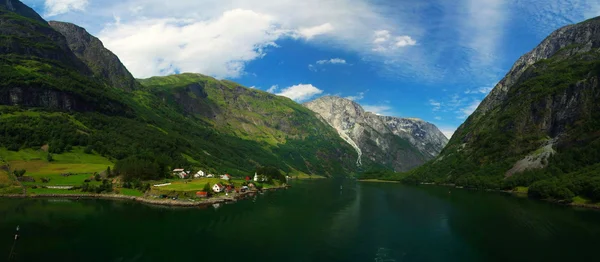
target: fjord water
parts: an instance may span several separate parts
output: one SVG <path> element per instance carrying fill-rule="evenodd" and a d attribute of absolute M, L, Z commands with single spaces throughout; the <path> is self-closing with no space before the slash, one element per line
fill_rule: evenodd
<path fill-rule="evenodd" d="M 156 207 L 127 201 L 46 199 L 0 199 L 0 261 L 6 260 L 12 247 L 15 228 L 19 224 L 21 239 L 15 244 L 16 261 L 296 261 L 584 261 L 595 261 L 597 249 L 600 243 L 600 211 L 569 208 L 498 193 L 457 190 L 441 187 L 343 181 L 323 180 L 319 181 L 295 181 L 291 189 L 269 193 L 231 204 L 201 209 Z"/>

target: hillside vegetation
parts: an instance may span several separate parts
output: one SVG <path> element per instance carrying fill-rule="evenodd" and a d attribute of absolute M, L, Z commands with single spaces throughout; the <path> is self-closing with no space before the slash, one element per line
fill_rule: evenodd
<path fill-rule="evenodd" d="M 136 167 L 128 169 L 129 177 L 141 179 L 159 179 L 170 176 L 169 170 L 176 168 L 200 169 L 218 174 L 228 173 L 237 176 L 251 175 L 259 166 L 274 166 L 285 174 L 298 175 L 315 174 L 329 177 L 354 173 L 355 153 L 351 147 L 338 137 L 335 130 L 319 121 L 314 114 L 290 99 L 243 87 L 230 81 L 222 81 L 197 74 L 186 74 L 140 80 L 134 88 L 109 85 L 120 77 L 131 78 L 129 71 L 119 77 L 120 66 L 114 67 L 115 55 L 97 56 L 89 55 L 88 49 L 78 54 L 83 60 L 74 55 L 68 46 L 84 46 L 109 53 L 98 42 L 88 45 L 78 45 L 76 37 L 65 37 L 48 25 L 31 10 L 20 2 L 11 0 L 14 11 L 0 2 L 0 142 L 3 155 L 41 154 L 37 159 L 7 159 L 8 164 L 25 168 L 33 175 L 45 175 L 46 168 L 57 168 L 60 163 L 70 164 L 62 172 L 101 172 L 108 166 L 126 166 L 118 163 L 135 163 Z M 81 171 L 76 165 L 82 160 L 101 160 L 97 166 L 89 165 Z M 47 158 L 48 154 L 55 156 L 52 164 Z M 112 65 L 112 68 L 97 68 L 103 65 Z M 110 59 L 110 61 L 92 61 L 95 59 Z M 64 30 L 65 35 L 73 30 Z M 78 34 L 87 34 L 79 29 Z M 111 79 L 102 79 L 103 74 Z"/>
<path fill-rule="evenodd" d="M 528 61 L 529 54 L 520 59 L 506 77 L 456 132 L 439 157 L 423 166 L 403 175 L 406 182 L 415 183 L 423 182 L 448 183 L 466 187 L 486 189 L 513 189 L 519 187 L 529 187 L 528 195 L 538 198 L 571 201 L 577 195 L 596 201 L 600 200 L 600 167 L 600 106 L 597 102 L 600 97 L 600 44 L 598 30 L 600 21 L 596 19 L 561 29 L 558 33 L 554 33 L 532 52 L 548 52 L 549 47 L 563 46 L 547 57 L 527 65 L 522 61 Z M 582 33 L 589 31 L 588 38 L 580 37 Z"/>

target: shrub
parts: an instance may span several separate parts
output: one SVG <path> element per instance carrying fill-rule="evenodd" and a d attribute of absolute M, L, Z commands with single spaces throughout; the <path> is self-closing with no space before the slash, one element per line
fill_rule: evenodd
<path fill-rule="evenodd" d="M 26 172 L 26 170 L 24 169 L 20 170 L 14 170 L 13 173 L 17 178 L 22 177 Z"/>
<path fill-rule="evenodd" d="M 565 200 L 570 202 L 575 195 L 575 194 L 564 185 L 560 183 L 559 179 L 553 179 L 540 181 L 534 183 L 529 187 L 528 196 L 535 198 L 542 199 Z"/>

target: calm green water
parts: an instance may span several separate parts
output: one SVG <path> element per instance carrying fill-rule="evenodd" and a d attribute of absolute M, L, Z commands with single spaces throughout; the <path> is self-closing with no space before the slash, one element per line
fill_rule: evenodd
<path fill-rule="evenodd" d="M 300 261 L 600 261 L 597 250 L 600 246 L 600 211 L 578 210 L 494 193 L 454 190 L 448 195 L 448 188 L 427 186 L 412 187 L 396 184 L 358 183 L 350 181 L 295 182 L 292 189 L 260 195 L 254 198 L 216 208 L 194 209 L 178 209 L 148 206 L 131 202 L 95 200 L 62 200 L 0 199 L 0 262 L 8 258 L 16 225 L 21 225 L 21 238 L 16 245 L 16 261 Z"/>

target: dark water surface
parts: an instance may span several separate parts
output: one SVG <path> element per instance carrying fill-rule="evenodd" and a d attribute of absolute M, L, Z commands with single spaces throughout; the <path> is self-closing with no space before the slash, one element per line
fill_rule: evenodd
<path fill-rule="evenodd" d="M 292 189 L 260 195 L 255 198 L 215 208 L 196 209 L 154 207 L 127 201 L 39 199 L 0 199 L 0 261 L 6 261 L 12 246 L 15 227 L 20 224 L 21 239 L 15 245 L 16 261 L 600 261 L 600 211 L 580 210 L 496 193 L 456 190 L 449 194 L 449 188 L 429 186 L 414 187 L 395 184 L 331 181 L 294 181 Z"/>

